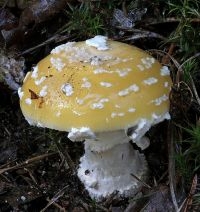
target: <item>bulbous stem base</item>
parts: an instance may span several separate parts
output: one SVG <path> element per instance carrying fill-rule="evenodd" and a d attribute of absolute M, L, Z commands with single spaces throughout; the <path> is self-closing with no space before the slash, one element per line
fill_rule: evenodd
<path fill-rule="evenodd" d="M 141 186 L 141 182 L 132 176 L 132 174 L 138 178 L 144 180 L 147 173 L 147 165 L 145 160 L 144 155 L 133 149 L 132 145 L 128 142 L 116 145 L 111 148 L 107 149 L 102 147 L 102 151 L 94 151 L 94 143 L 97 141 L 85 140 L 85 154 L 80 160 L 80 165 L 78 171 L 78 176 L 85 186 L 90 196 L 98 201 L 105 197 L 107 197 L 115 192 L 119 196 L 125 196 L 123 197 L 133 196 L 138 190 Z M 106 143 L 113 142 L 114 136 L 109 136 L 109 139 L 112 139 L 112 141 L 107 141 Z M 101 142 L 99 139 L 97 143 Z M 119 140 L 119 136 L 117 139 Z M 89 145 L 92 144 L 92 146 Z"/>

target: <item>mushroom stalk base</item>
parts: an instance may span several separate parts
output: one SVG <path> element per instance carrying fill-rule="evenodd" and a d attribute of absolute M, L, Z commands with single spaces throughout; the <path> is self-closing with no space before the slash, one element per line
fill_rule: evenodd
<path fill-rule="evenodd" d="M 104 151 L 98 152 L 93 150 L 94 144 L 97 141 L 85 140 L 85 154 L 80 160 L 80 165 L 78 171 L 78 176 L 85 186 L 91 197 L 99 201 L 103 198 L 108 196 L 116 192 L 117 196 L 129 197 L 134 195 L 138 190 L 141 186 L 141 182 L 136 179 L 133 175 L 140 179 L 140 180 L 144 180 L 147 172 L 147 167 L 144 155 L 133 149 L 132 145 L 128 142 L 122 144 L 118 144 L 111 148 Z M 90 145 L 91 143 L 93 143 L 91 148 Z M 113 142 L 114 136 L 111 142 Z M 99 139 L 98 143 L 101 142 Z M 107 142 L 110 143 L 109 139 Z M 111 139 L 111 135 L 109 138 Z"/>

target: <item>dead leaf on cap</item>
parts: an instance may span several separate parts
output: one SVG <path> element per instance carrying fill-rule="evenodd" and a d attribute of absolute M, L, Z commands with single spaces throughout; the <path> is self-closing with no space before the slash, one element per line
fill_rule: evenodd
<path fill-rule="evenodd" d="M 31 95 L 31 99 L 38 99 L 39 98 L 39 94 L 38 96 L 33 90 L 29 89 L 29 91 Z"/>

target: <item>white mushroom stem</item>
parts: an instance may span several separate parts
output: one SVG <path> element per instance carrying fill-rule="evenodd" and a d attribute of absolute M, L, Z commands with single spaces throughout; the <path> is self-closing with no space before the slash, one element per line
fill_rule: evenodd
<path fill-rule="evenodd" d="M 96 139 L 85 139 L 85 152 L 84 156 L 80 160 L 80 165 L 78 171 L 78 176 L 85 186 L 89 193 L 91 197 L 97 200 L 100 200 L 104 197 L 106 197 L 115 192 L 119 196 L 130 196 L 134 195 L 137 191 L 137 189 L 141 186 L 141 182 L 132 176 L 132 174 L 138 178 L 144 181 L 147 170 L 146 162 L 143 155 L 133 149 L 132 145 L 128 141 L 130 140 L 125 134 L 124 130 L 120 130 L 118 131 L 110 132 L 98 133 Z"/>

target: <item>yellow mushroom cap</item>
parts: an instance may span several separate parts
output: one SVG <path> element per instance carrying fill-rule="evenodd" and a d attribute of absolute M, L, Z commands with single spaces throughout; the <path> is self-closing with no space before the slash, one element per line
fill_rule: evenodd
<path fill-rule="evenodd" d="M 162 65 L 155 59 L 142 50 L 127 44 L 110 40 L 102 36 L 96 36 L 95 38 L 82 42 L 70 42 L 59 46 L 52 50 L 52 53 L 39 62 L 32 72 L 28 72 L 23 84 L 19 91 L 20 101 L 20 105 L 24 116 L 30 123 L 36 125 L 69 132 L 71 128 L 89 127 L 93 132 L 109 131 L 121 129 L 126 129 L 137 124 L 142 119 L 152 120 L 154 116 L 161 116 L 165 114 L 169 111 L 169 102 L 168 97 L 171 85 L 171 81 L 168 68 Z"/>

